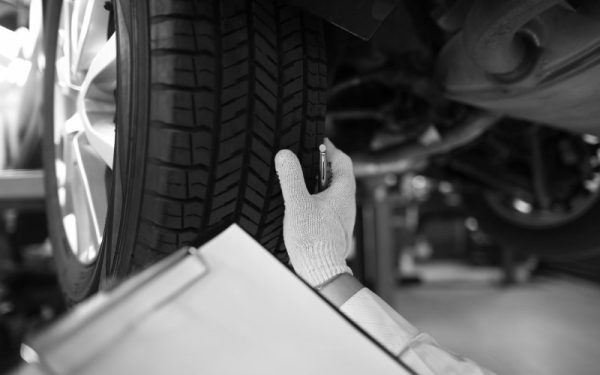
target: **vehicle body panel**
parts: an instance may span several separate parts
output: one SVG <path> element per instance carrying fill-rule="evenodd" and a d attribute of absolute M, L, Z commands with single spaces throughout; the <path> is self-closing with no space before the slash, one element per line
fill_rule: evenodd
<path fill-rule="evenodd" d="M 363 0 L 359 1 L 337 0 L 282 0 L 285 2 L 306 10 L 351 33 L 363 39 L 370 39 L 381 24 L 390 14 L 396 6 L 400 0 Z"/>

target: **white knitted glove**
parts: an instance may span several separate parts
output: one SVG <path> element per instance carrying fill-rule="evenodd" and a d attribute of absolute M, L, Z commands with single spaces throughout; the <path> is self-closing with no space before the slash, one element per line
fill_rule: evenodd
<path fill-rule="evenodd" d="M 293 267 L 297 274 L 314 287 L 320 286 L 339 274 L 346 272 L 351 274 L 351 270 L 347 265 L 345 259 L 350 249 L 356 213 L 355 194 L 356 186 L 351 159 L 326 139 L 327 153 L 328 159 L 331 163 L 332 177 L 330 186 L 322 192 L 312 195 L 307 191 L 301 166 L 295 154 L 288 150 L 282 150 L 277 153 L 275 163 L 280 182 L 285 203 L 285 211 L 283 227 L 284 241 Z"/>

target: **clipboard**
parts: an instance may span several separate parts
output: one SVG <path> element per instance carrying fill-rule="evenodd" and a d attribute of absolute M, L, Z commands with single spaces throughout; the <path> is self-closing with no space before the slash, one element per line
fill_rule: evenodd
<path fill-rule="evenodd" d="M 128 280 L 111 291 L 100 293 L 78 307 L 53 326 L 24 344 L 22 354 L 29 364 L 18 369 L 16 374 L 200 374 L 290 374 L 399 375 L 411 373 L 395 358 L 359 329 L 299 278 L 278 261 L 237 225 L 232 226 L 200 248 L 185 248 Z"/>

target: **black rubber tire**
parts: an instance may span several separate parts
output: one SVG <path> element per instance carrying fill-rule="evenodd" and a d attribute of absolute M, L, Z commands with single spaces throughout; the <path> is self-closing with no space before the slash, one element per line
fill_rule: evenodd
<path fill-rule="evenodd" d="M 49 219 L 61 283 L 68 300 L 75 303 L 111 282 L 156 262 L 184 245 L 200 245 L 233 223 L 237 223 L 284 262 L 286 257 L 282 236 L 283 203 L 273 163 L 275 153 L 284 147 L 293 150 L 300 158 L 310 190 L 314 186 L 318 163 L 316 150 L 323 138 L 326 92 L 325 48 L 321 22 L 295 8 L 269 0 L 178 0 L 113 1 L 118 46 L 117 130 L 112 192 L 100 257 L 92 266 L 82 266 L 68 249 L 58 212 L 51 139 L 46 136 L 46 161 Z M 46 119 L 52 121 L 54 70 L 58 1 L 53 1 L 48 11 L 46 48 L 47 66 L 45 79 Z"/>
<path fill-rule="evenodd" d="M 468 213 L 477 219 L 482 230 L 493 238 L 495 242 L 504 247 L 523 253 L 537 255 L 547 259 L 560 261 L 586 259 L 600 256 L 600 234 L 598 230 L 598 223 L 600 223 L 600 202 L 595 202 L 585 213 L 569 222 L 562 225 L 542 228 L 525 227 L 503 217 L 492 208 L 482 193 L 469 193 L 463 198 Z"/>

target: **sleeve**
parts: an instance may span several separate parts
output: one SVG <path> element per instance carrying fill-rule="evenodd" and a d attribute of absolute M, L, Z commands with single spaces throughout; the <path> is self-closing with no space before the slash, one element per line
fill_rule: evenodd
<path fill-rule="evenodd" d="M 418 374 L 427 375 L 452 374 L 469 375 L 493 375 L 493 373 L 479 366 L 475 363 L 467 359 L 452 353 L 440 347 L 432 337 L 419 331 L 411 324 L 394 310 L 383 300 L 367 288 L 363 288 L 346 301 L 341 307 L 341 311 L 388 350 L 399 358 Z"/>

